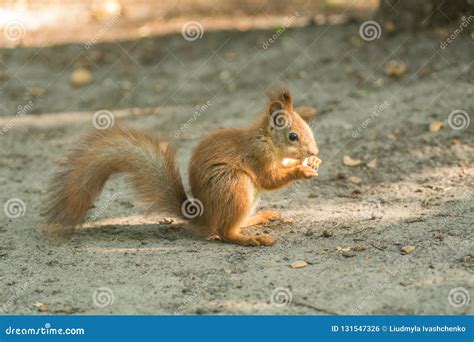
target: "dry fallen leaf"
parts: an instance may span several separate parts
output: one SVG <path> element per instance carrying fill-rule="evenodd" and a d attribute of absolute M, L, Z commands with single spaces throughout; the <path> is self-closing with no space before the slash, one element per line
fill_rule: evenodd
<path fill-rule="evenodd" d="M 367 167 L 374 169 L 377 167 L 377 159 L 374 159 L 370 161 L 367 165 Z"/>
<path fill-rule="evenodd" d="M 36 307 L 38 311 L 43 312 L 47 312 L 49 310 L 48 306 L 40 302 L 34 302 L 36 303 L 32 303 L 34 304 L 32 305 Z"/>
<path fill-rule="evenodd" d="M 444 122 L 436 120 L 430 123 L 428 128 L 429 132 L 434 133 L 435 133 L 441 130 L 444 126 Z"/>
<path fill-rule="evenodd" d="M 302 268 L 307 266 L 309 264 L 305 261 L 301 260 L 296 260 L 298 261 L 294 261 L 291 265 L 290 264 L 291 268 Z"/>
<path fill-rule="evenodd" d="M 31 96 L 35 97 L 39 97 L 40 96 L 44 93 L 44 89 L 43 89 L 39 87 L 34 87 L 32 88 L 31 88 L 30 92 Z"/>
<path fill-rule="evenodd" d="M 362 179 L 359 177 L 353 176 L 351 176 L 347 178 L 348 181 L 355 184 L 359 184 L 362 183 Z"/>
<path fill-rule="evenodd" d="M 349 166 L 357 166 L 361 164 L 362 162 L 361 160 L 353 159 L 349 156 L 348 155 L 344 155 L 342 161 L 344 165 Z"/>
<path fill-rule="evenodd" d="M 86 85 L 90 83 L 92 79 L 92 75 L 90 71 L 84 68 L 77 68 L 72 72 L 70 80 L 73 86 L 80 87 Z"/>
<path fill-rule="evenodd" d="M 409 245 L 405 246 L 401 248 L 401 252 L 404 254 L 409 254 L 415 251 L 416 249 L 416 247 L 414 246 Z"/>
<path fill-rule="evenodd" d="M 347 253 L 351 251 L 351 247 L 343 247 L 337 246 L 336 249 L 337 252 L 342 253 Z"/>
<path fill-rule="evenodd" d="M 385 71 L 386 75 L 392 77 L 397 78 L 402 76 L 406 73 L 407 67 L 403 62 L 400 62 L 393 60 L 389 62 L 388 62 L 385 67 Z"/>

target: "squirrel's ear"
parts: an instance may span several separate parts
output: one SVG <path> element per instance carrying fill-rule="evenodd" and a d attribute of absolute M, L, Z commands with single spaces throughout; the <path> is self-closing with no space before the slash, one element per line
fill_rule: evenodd
<path fill-rule="evenodd" d="M 269 104 L 268 113 L 269 116 L 275 115 L 275 113 L 283 113 L 284 111 L 284 105 L 282 102 L 278 101 L 274 101 Z"/>

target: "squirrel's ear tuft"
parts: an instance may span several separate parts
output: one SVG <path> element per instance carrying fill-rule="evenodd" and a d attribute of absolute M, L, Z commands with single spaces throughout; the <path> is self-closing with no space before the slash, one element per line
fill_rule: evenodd
<path fill-rule="evenodd" d="M 316 117 L 317 113 L 317 112 L 316 108 L 312 107 L 305 106 L 301 106 L 294 109 L 294 111 L 305 121 L 308 123 Z"/>
<path fill-rule="evenodd" d="M 292 97 L 290 92 L 287 88 L 280 85 L 271 89 L 271 90 L 268 94 L 268 96 L 270 103 L 277 101 L 283 103 L 285 109 L 291 112 L 293 109 L 293 102 Z"/>

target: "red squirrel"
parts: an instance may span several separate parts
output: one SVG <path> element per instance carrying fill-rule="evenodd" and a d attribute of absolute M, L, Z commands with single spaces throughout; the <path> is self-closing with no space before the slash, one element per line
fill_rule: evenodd
<path fill-rule="evenodd" d="M 269 246 L 275 244 L 275 239 L 266 235 L 244 235 L 240 228 L 265 223 L 280 216 L 276 211 L 264 211 L 252 214 L 262 192 L 281 188 L 297 180 L 315 177 L 321 161 L 317 156 L 318 148 L 309 125 L 294 111 L 291 93 L 285 89 L 278 89 L 270 93 L 265 110 L 251 126 L 239 129 L 235 128 L 214 131 L 203 138 L 193 152 L 190 163 L 189 175 L 192 197 L 186 195 L 175 157 L 175 152 L 169 143 L 151 134 L 119 125 L 101 131 L 97 129 L 80 139 L 73 150 L 65 159 L 64 168 L 54 176 L 50 188 L 50 198 L 45 213 L 46 220 L 42 230 L 56 237 L 71 237 L 75 226 L 84 222 L 87 213 L 100 193 L 108 178 L 115 173 L 123 173 L 138 197 L 150 211 L 166 213 L 189 221 L 194 230 L 207 237 L 216 236 L 226 242 L 249 246 Z"/>

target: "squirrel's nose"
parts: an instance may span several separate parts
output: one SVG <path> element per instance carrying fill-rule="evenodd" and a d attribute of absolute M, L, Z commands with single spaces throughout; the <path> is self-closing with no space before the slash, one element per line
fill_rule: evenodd
<path fill-rule="evenodd" d="M 310 154 L 316 156 L 318 155 L 319 151 L 317 147 L 313 147 L 309 149 Z"/>

